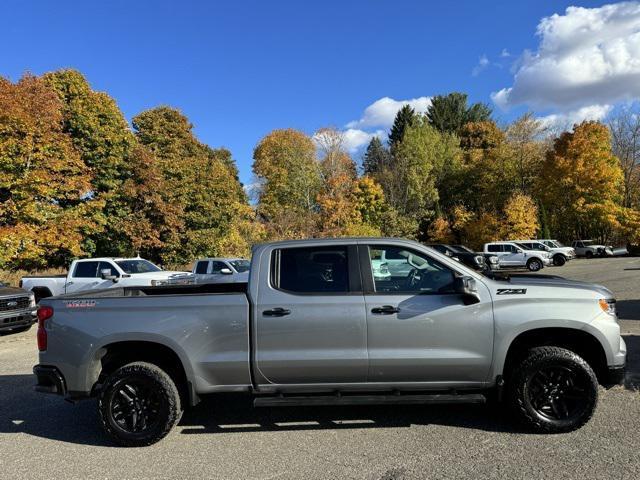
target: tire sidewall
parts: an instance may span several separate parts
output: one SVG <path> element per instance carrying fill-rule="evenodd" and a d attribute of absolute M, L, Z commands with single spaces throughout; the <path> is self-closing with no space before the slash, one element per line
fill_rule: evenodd
<path fill-rule="evenodd" d="M 566 262 L 566 260 L 564 256 L 562 255 L 557 255 L 553 258 L 553 262 L 555 266 L 563 266 Z"/>
<path fill-rule="evenodd" d="M 528 264 L 527 262 L 527 267 L 529 271 L 536 272 L 542 269 L 542 262 L 539 260 L 534 258 L 534 259 L 529 260 Z M 531 268 L 535 266 L 533 265 L 537 265 L 537 267 L 533 268 Z"/>

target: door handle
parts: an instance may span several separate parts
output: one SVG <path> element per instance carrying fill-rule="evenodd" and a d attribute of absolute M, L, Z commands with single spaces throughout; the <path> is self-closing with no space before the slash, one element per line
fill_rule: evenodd
<path fill-rule="evenodd" d="M 375 307 L 371 309 L 371 313 L 377 314 L 388 315 L 398 313 L 400 312 L 400 308 L 389 305 L 384 305 L 386 306 L 379 307 Z"/>
<path fill-rule="evenodd" d="M 70 281 L 66 283 L 67 287 L 69 285 L 73 285 L 74 282 L 72 281 Z"/>
<path fill-rule="evenodd" d="M 292 312 L 288 309 L 286 309 L 279 307 L 274 308 L 269 310 L 266 310 L 262 312 L 264 316 L 268 316 L 277 317 L 289 315 Z"/>

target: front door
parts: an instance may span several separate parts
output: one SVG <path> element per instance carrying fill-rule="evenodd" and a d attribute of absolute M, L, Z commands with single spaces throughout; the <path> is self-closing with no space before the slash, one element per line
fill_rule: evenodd
<path fill-rule="evenodd" d="M 365 310 L 357 261 L 357 246 L 329 246 L 325 244 L 315 247 L 298 247 L 276 249 L 271 252 L 269 282 L 261 281 L 255 314 L 256 362 L 260 384 L 312 384 L 361 383 L 367 379 L 367 334 Z"/>
<path fill-rule="evenodd" d="M 71 275 L 67 280 L 65 292 L 70 293 L 94 288 L 102 281 L 99 277 L 98 267 L 100 262 L 96 261 L 83 261 L 76 263 Z"/>
<path fill-rule="evenodd" d="M 363 280 L 367 317 L 367 335 L 369 358 L 368 382 L 427 382 L 444 386 L 451 382 L 473 384 L 486 381 L 492 359 L 493 337 L 493 315 L 489 291 L 481 282 L 477 282 L 481 302 L 471 305 L 465 305 L 463 297 L 452 291 L 454 276 L 458 274 L 454 269 L 435 259 L 426 251 L 381 244 L 372 244 L 361 247 L 361 264 L 369 260 L 372 265 L 379 258 L 404 258 L 405 267 L 396 269 L 397 274 L 386 276 L 373 275 L 371 268 L 363 267 Z"/>

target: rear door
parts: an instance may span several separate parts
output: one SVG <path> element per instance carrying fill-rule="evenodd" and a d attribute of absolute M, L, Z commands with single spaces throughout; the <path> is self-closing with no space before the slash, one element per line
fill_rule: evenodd
<path fill-rule="evenodd" d="M 268 285 L 260 284 L 256 309 L 256 360 L 258 384 L 317 384 L 360 383 L 366 380 L 368 364 L 367 351 L 366 316 L 361 284 L 356 245 L 343 245 L 331 246 L 326 244 L 317 246 L 277 248 L 271 252 L 269 278 Z"/>
<path fill-rule="evenodd" d="M 453 293 L 452 286 L 457 272 L 439 261 L 426 251 L 406 247 L 381 244 L 369 244 L 360 247 L 360 262 L 363 267 L 362 275 L 367 317 L 367 337 L 369 356 L 368 381 L 393 383 L 416 382 L 444 385 L 451 382 L 473 384 L 486 381 L 492 359 L 493 337 L 493 315 L 489 291 L 481 282 L 477 282 L 481 302 L 466 306 L 461 295 Z M 381 257 L 404 258 L 406 266 L 387 279 L 372 276 L 370 265 L 372 259 Z"/>
<path fill-rule="evenodd" d="M 66 293 L 71 293 L 96 287 L 102 280 L 99 277 L 98 267 L 100 262 L 96 261 L 81 261 L 76 263 L 66 284 Z"/>

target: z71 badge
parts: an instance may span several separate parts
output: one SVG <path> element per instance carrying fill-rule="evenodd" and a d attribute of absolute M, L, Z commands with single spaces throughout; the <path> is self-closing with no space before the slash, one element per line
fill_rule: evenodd
<path fill-rule="evenodd" d="M 497 291 L 497 295 L 515 295 L 526 294 L 527 289 L 525 288 L 516 289 L 512 288 L 507 288 L 509 289 L 498 289 Z"/>

